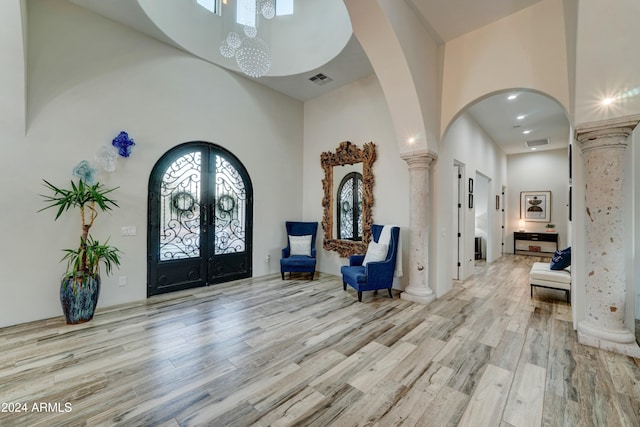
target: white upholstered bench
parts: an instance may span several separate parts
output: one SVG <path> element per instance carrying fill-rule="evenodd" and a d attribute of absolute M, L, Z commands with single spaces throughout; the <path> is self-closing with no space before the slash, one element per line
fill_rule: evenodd
<path fill-rule="evenodd" d="M 564 290 L 566 294 L 566 299 L 567 303 L 570 303 L 571 278 L 570 268 L 562 270 L 550 270 L 550 263 L 540 262 L 535 262 L 530 271 L 529 280 L 531 288 L 531 298 L 533 295 L 533 288 L 534 286 L 552 289 Z"/>

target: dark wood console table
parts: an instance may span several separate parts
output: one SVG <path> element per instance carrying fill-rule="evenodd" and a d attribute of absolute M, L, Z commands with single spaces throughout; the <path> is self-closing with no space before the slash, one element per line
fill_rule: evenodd
<path fill-rule="evenodd" d="M 517 241 L 544 242 L 551 242 L 555 243 L 556 250 L 558 250 L 558 233 L 538 232 L 514 232 L 514 254 L 516 254 L 516 245 Z M 539 252 L 551 253 L 547 251 L 541 251 Z M 522 249 L 519 251 L 527 251 Z"/>

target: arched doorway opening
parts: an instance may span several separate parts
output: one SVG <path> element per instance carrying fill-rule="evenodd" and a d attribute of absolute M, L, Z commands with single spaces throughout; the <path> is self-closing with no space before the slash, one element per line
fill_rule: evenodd
<path fill-rule="evenodd" d="M 230 152 L 215 144 L 199 141 L 182 144 L 170 150 L 159 159 L 150 175 L 148 193 L 148 296 L 251 277 L 252 273 L 252 249 L 253 193 L 250 177 L 239 159 Z"/>

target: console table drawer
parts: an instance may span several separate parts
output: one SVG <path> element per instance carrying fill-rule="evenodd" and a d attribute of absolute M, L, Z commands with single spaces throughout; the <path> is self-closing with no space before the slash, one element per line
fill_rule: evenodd
<path fill-rule="evenodd" d="M 555 243 L 556 249 L 557 251 L 558 247 L 558 233 L 545 233 L 523 232 L 514 232 L 514 255 L 516 252 L 516 241 L 547 242 Z"/>

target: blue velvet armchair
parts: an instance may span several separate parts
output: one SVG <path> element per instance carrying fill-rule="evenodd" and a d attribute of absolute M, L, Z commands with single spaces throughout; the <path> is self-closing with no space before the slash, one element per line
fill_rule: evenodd
<path fill-rule="evenodd" d="M 287 246 L 282 249 L 282 257 L 280 261 L 282 279 L 284 280 L 284 276 L 285 272 L 307 272 L 311 273 L 311 280 L 313 280 L 316 267 L 316 238 L 318 222 L 298 222 L 288 221 L 285 223 L 287 234 Z"/>
<path fill-rule="evenodd" d="M 341 271 L 343 280 L 343 289 L 346 290 L 347 285 L 351 286 L 357 291 L 358 301 L 362 302 L 362 292 L 372 290 L 387 289 L 390 297 L 393 298 L 391 291 L 396 263 L 399 239 L 399 227 L 392 227 L 391 229 L 389 242 L 378 242 L 384 226 L 373 224 L 371 228 L 372 236 L 375 243 L 388 244 L 387 256 L 381 261 L 367 262 L 365 267 L 362 265 L 366 255 L 351 255 L 348 266 L 341 267 Z"/>

